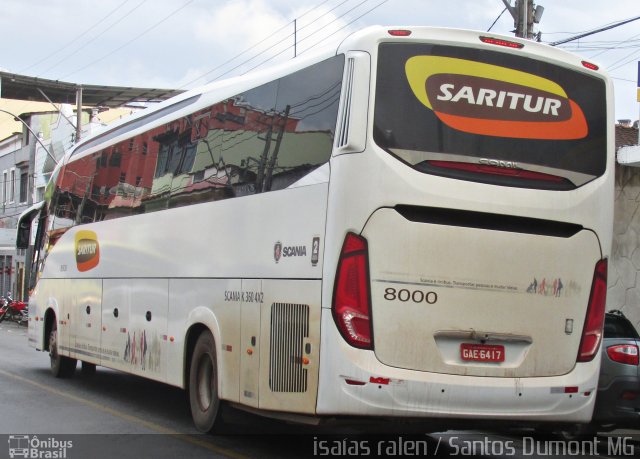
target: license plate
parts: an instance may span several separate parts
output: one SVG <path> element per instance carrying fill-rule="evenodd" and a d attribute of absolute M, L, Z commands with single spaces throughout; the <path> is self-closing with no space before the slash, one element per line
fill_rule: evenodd
<path fill-rule="evenodd" d="M 462 360 L 467 361 L 492 362 L 503 362 L 505 359 L 505 351 L 503 345 L 489 345 L 466 343 L 462 343 L 460 346 L 460 352 Z"/>

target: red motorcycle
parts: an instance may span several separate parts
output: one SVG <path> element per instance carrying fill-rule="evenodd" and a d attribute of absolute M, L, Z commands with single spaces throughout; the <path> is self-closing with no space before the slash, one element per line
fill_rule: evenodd
<path fill-rule="evenodd" d="M 19 324 L 26 324 L 28 321 L 28 310 L 27 303 L 13 299 L 10 292 L 8 292 L 6 297 L 0 297 L 0 323 L 6 318 L 14 321 Z"/>

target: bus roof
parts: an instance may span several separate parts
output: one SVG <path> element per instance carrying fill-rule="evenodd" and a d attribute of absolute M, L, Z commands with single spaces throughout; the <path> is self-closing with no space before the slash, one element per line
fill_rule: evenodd
<path fill-rule="evenodd" d="M 83 141 L 66 155 L 65 162 L 72 157 L 80 157 L 94 152 L 109 144 L 116 143 L 131 137 L 144 129 L 153 128 L 235 95 L 309 66 L 335 55 L 353 50 L 365 50 L 375 48 L 380 42 L 408 42 L 423 41 L 483 48 L 494 47 L 496 51 L 533 57 L 542 57 L 546 60 L 558 65 L 593 74 L 602 78 L 608 79 L 604 72 L 586 68 L 583 60 L 575 54 L 544 44 L 518 38 L 485 32 L 450 28 L 439 28 L 423 26 L 370 26 L 348 36 L 336 47 L 322 49 L 261 70 L 253 71 L 247 74 L 209 83 L 203 86 L 192 89 L 162 102 L 151 108 L 139 111 L 113 124 Z M 502 42 L 515 43 L 518 47 L 510 47 L 482 41 L 486 37 Z M 407 31 L 402 35 L 397 35 L 394 31 Z"/>

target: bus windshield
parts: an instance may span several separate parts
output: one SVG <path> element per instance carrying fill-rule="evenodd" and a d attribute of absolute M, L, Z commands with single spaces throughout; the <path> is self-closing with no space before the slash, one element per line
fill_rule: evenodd
<path fill-rule="evenodd" d="M 461 179 L 517 187 L 566 190 L 576 188 L 602 175 L 606 168 L 607 137 L 606 122 L 606 90 L 604 80 L 595 76 L 528 57 L 487 50 L 430 44 L 382 43 L 379 48 L 374 129 L 374 139 L 377 145 L 415 169 L 427 173 Z"/>

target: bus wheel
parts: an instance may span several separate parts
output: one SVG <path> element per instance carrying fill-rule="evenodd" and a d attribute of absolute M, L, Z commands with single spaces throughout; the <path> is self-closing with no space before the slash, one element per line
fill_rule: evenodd
<path fill-rule="evenodd" d="M 211 432 L 219 430 L 222 423 L 220 413 L 220 400 L 218 396 L 218 386 L 217 363 L 214 340 L 212 335 L 209 331 L 205 331 L 199 337 L 193 350 L 189 375 L 189 395 L 192 418 L 197 429 L 202 432 Z"/>
<path fill-rule="evenodd" d="M 75 371 L 77 360 L 62 356 L 58 353 L 58 336 L 56 323 L 54 321 L 53 327 L 50 333 L 49 342 L 49 349 L 52 375 L 58 378 L 64 378 L 72 376 Z"/>

